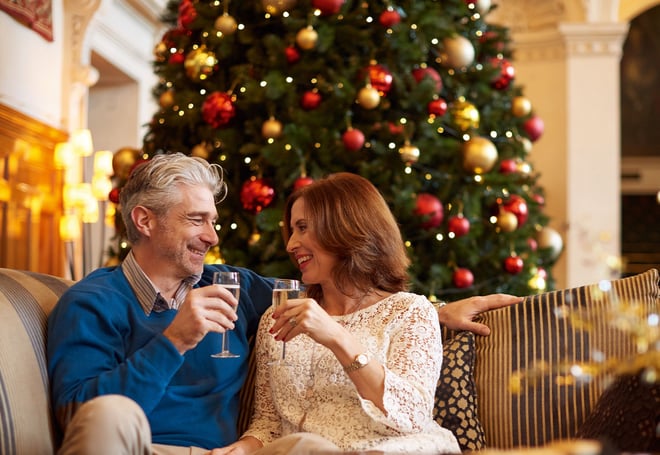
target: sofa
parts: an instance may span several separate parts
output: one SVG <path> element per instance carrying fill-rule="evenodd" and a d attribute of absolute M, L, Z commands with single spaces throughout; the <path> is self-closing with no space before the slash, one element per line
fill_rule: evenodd
<path fill-rule="evenodd" d="M 596 285 L 549 292 L 525 298 L 520 304 L 482 314 L 481 320 L 492 328 L 489 337 L 474 336 L 470 333 L 445 331 L 443 372 L 438 384 L 434 413 L 437 420 L 454 431 L 464 451 L 542 446 L 551 442 L 575 438 L 593 410 L 597 408 L 599 399 L 616 373 L 614 366 L 621 366 L 636 354 L 636 345 L 626 328 L 615 328 L 616 305 L 634 305 L 641 317 L 657 312 L 660 293 L 657 270 L 652 269 L 644 273 Z M 27 271 L 0 269 L 0 454 L 54 454 L 60 440 L 49 401 L 45 349 L 47 316 L 61 295 L 73 282 L 61 278 Z M 595 361 L 609 370 L 582 380 L 572 381 L 563 374 L 561 365 L 586 367 Z M 246 424 L 251 404 L 251 377 L 244 387 L 241 426 Z M 656 395 L 649 403 L 659 409 Z"/>

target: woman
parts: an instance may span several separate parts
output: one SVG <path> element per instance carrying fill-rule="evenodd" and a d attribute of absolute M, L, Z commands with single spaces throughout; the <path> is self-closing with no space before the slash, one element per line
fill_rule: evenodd
<path fill-rule="evenodd" d="M 370 182 L 360 176 L 348 173 L 338 173 L 303 188 L 290 196 L 285 213 L 285 237 L 288 251 L 298 265 L 307 288 L 307 298 L 290 300 L 286 306 L 268 310 L 262 318 L 257 337 L 257 372 L 254 416 L 249 429 L 233 449 L 265 446 L 259 453 L 275 454 L 282 441 L 311 439 L 310 447 L 340 450 L 380 450 L 388 452 L 458 453 L 460 449 L 452 433 L 438 425 L 432 418 L 433 398 L 442 362 L 441 333 L 435 309 L 425 297 L 407 292 L 409 262 L 398 227 L 384 199 Z M 283 340 L 286 344 L 286 362 L 277 362 Z M 295 442 L 281 453 L 294 453 Z"/>

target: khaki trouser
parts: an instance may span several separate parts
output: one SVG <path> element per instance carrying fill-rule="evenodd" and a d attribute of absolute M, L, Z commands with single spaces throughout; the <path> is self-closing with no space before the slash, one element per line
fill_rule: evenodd
<path fill-rule="evenodd" d="M 104 395 L 95 398 L 83 404 L 76 413 L 67 427 L 62 446 L 57 455 L 197 455 L 208 454 L 209 450 L 196 447 L 181 447 L 155 444 L 151 444 L 151 433 L 148 421 L 143 411 L 133 400 L 121 395 Z"/>
<path fill-rule="evenodd" d="M 94 398 L 82 405 L 68 425 L 62 446 L 57 455 L 205 455 L 211 452 L 207 449 L 196 447 L 184 447 L 156 444 L 151 444 L 151 433 L 147 418 L 141 408 L 132 400 L 122 395 L 105 395 Z M 310 455 L 318 453 L 341 452 L 336 446 L 318 435 L 306 433 L 297 433 L 279 439 L 254 453 L 254 455 Z"/>

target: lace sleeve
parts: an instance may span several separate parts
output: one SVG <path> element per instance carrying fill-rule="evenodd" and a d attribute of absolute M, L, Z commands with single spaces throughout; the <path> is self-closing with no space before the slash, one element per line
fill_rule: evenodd
<path fill-rule="evenodd" d="M 362 400 L 364 409 L 377 421 L 387 426 L 406 433 L 422 431 L 428 424 L 433 409 L 434 395 L 442 363 L 442 338 L 437 313 L 429 301 L 424 297 L 407 294 L 415 299 L 407 307 L 391 320 L 383 329 L 389 333 L 391 343 L 387 352 L 384 364 L 385 370 L 385 389 L 383 399 L 386 411 L 385 415 L 369 401 Z"/>
<path fill-rule="evenodd" d="M 255 359 L 257 363 L 256 368 L 254 409 L 248 430 L 244 434 L 244 436 L 251 436 L 260 440 L 264 445 L 278 438 L 281 432 L 280 418 L 275 408 L 272 397 L 270 386 L 269 368 L 266 366 L 269 361 L 268 348 L 267 348 L 270 335 L 268 331 L 272 317 L 272 308 L 269 308 L 263 315 L 260 322 L 255 343 L 256 355 Z"/>

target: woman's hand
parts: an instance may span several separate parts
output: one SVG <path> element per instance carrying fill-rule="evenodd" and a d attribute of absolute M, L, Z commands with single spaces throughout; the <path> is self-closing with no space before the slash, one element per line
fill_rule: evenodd
<path fill-rule="evenodd" d="M 438 308 L 438 315 L 440 324 L 452 330 L 467 330 L 473 332 L 478 335 L 486 336 L 490 334 L 490 328 L 484 324 L 473 321 L 475 317 L 484 312 L 516 304 L 522 302 L 522 298 L 516 296 L 505 294 L 492 294 L 485 296 L 477 296 L 464 299 L 447 304 Z"/>
<path fill-rule="evenodd" d="M 301 334 L 305 334 L 318 343 L 327 347 L 338 338 L 345 330 L 342 326 L 333 319 L 314 299 L 306 298 L 288 300 L 287 304 L 278 308 L 274 311 L 272 316 L 276 321 L 274 325 L 270 330 L 270 334 L 276 334 L 275 337 L 278 341 L 288 341 Z"/>

